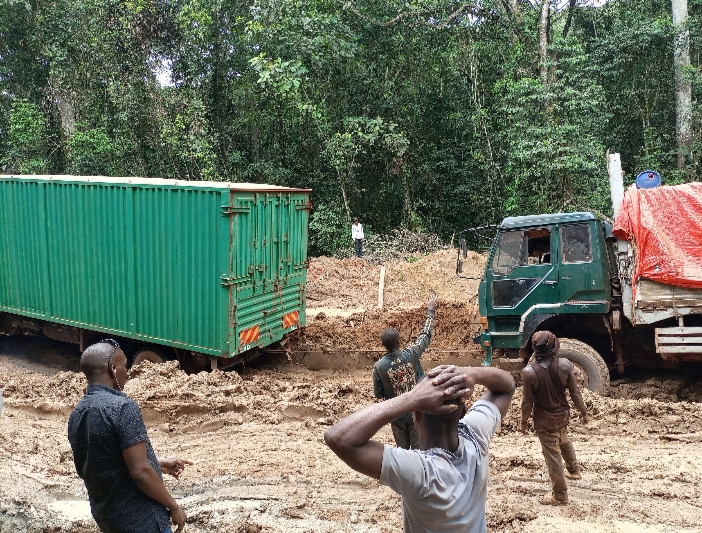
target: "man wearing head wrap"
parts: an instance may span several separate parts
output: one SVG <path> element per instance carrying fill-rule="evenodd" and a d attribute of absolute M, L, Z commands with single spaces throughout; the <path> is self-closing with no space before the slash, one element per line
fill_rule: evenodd
<path fill-rule="evenodd" d="M 565 505 L 568 501 L 566 479 L 581 479 L 580 466 L 577 461 L 574 448 L 568 437 L 569 407 L 565 392 L 567 387 L 573 402 L 581 414 L 583 423 L 588 423 L 587 410 L 577 385 L 572 363 L 566 359 L 557 357 L 560 345 L 556 336 L 548 331 L 540 331 L 533 334 L 532 341 L 535 361 L 522 370 L 523 400 L 521 410 L 521 432 L 527 434 L 527 423 L 533 409 L 534 429 L 541 443 L 552 486 L 552 492 L 539 498 L 539 502 L 546 505 Z"/>
<path fill-rule="evenodd" d="M 127 376 L 127 358 L 115 340 L 108 339 L 88 347 L 81 356 L 80 366 L 88 381 L 86 393 L 69 417 L 68 434 L 78 475 L 84 480 L 90 502 L 92 515 L 103 533 L 171 533 L 170 520 L 178 526 L 175 533 L 182 532 L 186 519 L 185 514 L 162 483 L 162 472 L 178 478 L 189 461 L 173 458 L 157 459 L 151 444 L 138 405 L 122 392 Z"/>
<path fill-rule="evenodd" d="M 394 328 L 386 328 L 381 335 L 381 342 L 387 352 L 376 364 L 373 372 L 374 394 L 376 398 L 388 400 L 412 390 L 425 374 L 420 362 L 421 356 L 430 343 L 433 335 L 433 327 L 436 302 L 436 297 L 431 297 L 427 305 L 427 316 L 424 327 L 414 343 L 404 350 L 400 350 L 400 339 L 399 332 Z M 397 447 L 408 449 L 419 449 L 419 437 L 413 421 L 411 413 L 407 413 L 390 423 Z"/>

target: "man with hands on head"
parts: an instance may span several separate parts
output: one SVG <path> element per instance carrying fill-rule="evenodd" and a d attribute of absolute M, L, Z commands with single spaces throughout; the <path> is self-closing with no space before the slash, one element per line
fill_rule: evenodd
<path fill-rule="evenodd" d="M 326 431 L 324 438 L 331 450 L 353 469 L 380 481 L 402 496 L 403 527 L 405 533 L 483 533 L 487 531 L 485 513 L 487 489 L 489 444 L 502 418 L 506 413 L 515 389 L 515 382 L 509 373 L 495 368 L 483 367 L 460 368 L 443 365 L 430 371 L 411 391 L 386 401 L 369 406 L 343 419 Z M 419 450 L 408 450 L 385 445 L 370 439 L 387 423 L 411 412 L 419 435 Z M 465 400 L 471 397 L 475 385 L 482 385 L 488 389 L 466 413 Z"/>
<path fill-rule="evenodd" d="M 170 474 L 178 479 L 187 464 L 192 462 L 175 458 L 157 459 L 151 444 L 138 405 L 122 392 L 127 376 L 127 358 L 115 340 L 108 339 L 87 348 L 81 356 L 80 365 L 88 381 L 87 391 L 70 416 L 68 434 L 78 475 L 84 480 L 91 506 L 92 515 L 103 533 L 172 533 L 169 519 L 178 526 L 176 533 L 183 531 L 186 515 L 162 483 L 162 473 Z"/>

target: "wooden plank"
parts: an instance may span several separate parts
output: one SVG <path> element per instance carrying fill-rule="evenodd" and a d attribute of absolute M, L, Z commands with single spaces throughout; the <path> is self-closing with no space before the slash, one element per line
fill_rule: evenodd
<path fill-rule="evenodd" d="M 378 303 L 378 308 L 381 309 L 383 308 L 384 285 L 385 272 L 385 266 L 381 267 L 379 284 Z"/>

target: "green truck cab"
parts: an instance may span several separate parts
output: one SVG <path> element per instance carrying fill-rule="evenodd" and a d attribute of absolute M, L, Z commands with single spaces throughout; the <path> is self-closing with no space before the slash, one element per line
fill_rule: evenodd
<path fill-rule="evenodd" d="M 632 285 L 634 265 L 639 261 L 636 243 L 615 238 L 610 224 L 600 221 L 589 211 L 505 218 L 499 227 L 479 286 L 478 299 L 482 331 L 473 339 L 485 352 L 484 364 L 511 368 L 524 366 L 532 355 L 531 338 L 536 331 L 549 330 L 559 337 L 561 345 L 559 356 L 567 358 L 574 364 L 581 386 L 603 393 L 609 386 L 611 368 L 623 374 L 627 365 L 657 368 L 702 362 L 702 290 L 658 282 L 641 277 Z M 460 251 L 457 272 L 461 272 Z"/>
<path fill-rule="evenodd" d="M 475 339 L 485 351 L 484 365 L 493 365 L 493 358 L 527 361 L 531 353 L 531 334 L 540 329 L 549 329 L 561 338 L 561 352 L 578 365 L 581 378 L 589 388 L 601 389 L 609 384 L 608 369 L 594 347 L 609 351 L 607 317 L 612 308 L 612 288 L 610 272 L 611 227 L 588 212 L 579 212 L 505 218 L 501 224 L 489 255 L 484 275 L 479 286 L 479 310 L 483 329 Z"/>

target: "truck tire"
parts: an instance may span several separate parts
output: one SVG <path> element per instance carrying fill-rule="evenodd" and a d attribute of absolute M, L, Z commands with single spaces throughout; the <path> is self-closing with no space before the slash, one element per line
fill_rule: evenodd
<path fill-rule="evenodd" d="M 147 345 L 139 348 L 134 357 L 130 366 L 138 365 L 144 361 L 148 360 L 154 363 L 158 363 L 158 364 L 167 362 L 169 359 L 165 354 L 165 350 L 158 347 Z"/>
<path fill-rule="evenodd" d="M 585 343 L 577 340 L 566 338 L 561 338 L 558 356 L 567 359 L 572 362 L 575 368 L 576 377 L 581 385 L 589 390 L 600 394 L 604 394 L 608 392 L 610 385 L 610 379 L 609 370 L 606 364 L 597 351 Z"/>

